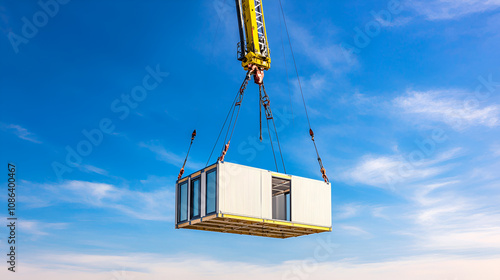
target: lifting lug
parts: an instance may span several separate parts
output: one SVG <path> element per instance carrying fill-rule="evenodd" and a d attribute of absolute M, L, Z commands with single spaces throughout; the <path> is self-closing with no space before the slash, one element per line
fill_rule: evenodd
<path fill-rule="evenodd" d="M 179 181 L 184 173 L 184 168 L 186 164 L 189 154 L 191 147 L 195 139 L 197 133 L 195 129 L 192 133 L 192 135 L 190 145 L 185 159 L 182 167 L 180 171 L 178 177 L 178 179 Z"/>
<path fill-rule="evenodd" d="M 218 161 L 223 162 L 226 154 L 228 150 L 230 143 L 230 139 L 227 144 L 226 144 L 221 156 L 219 157 Z"/>

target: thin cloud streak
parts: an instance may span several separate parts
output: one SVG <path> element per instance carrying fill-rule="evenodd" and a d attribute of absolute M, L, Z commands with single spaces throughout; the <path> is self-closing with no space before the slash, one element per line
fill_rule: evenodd
<path fill-rule="evenodd" d="M 156 154 L 157 160 L 162 161 L 175 166 L 181 167 L 184 161 L 184 157 L 174 153 L 168 150 L 162 145 L 157 141 L 152 141 L 147 143 L 140 143 L 139 146 L 147 149 Z M 204 164 L 198 162 L 194 162 L 191 160 L 187 160 L 186 167 L 193 170 L 198 170 L 202 168 Z"/>
<path fill-rule="evenodd" d="M 394 105 L 402 110 L 404 114 L 418 115 L 421 119 L 434 121 L 443 122 L 451 126 L 457 130 L 463 130 L 472 126 L 480 126 L 495 127 L 500 125 L 500 106 L 495 104 L 481 107 L 479 105 L 475 106 L 467 102 L 467 98 L 455 98 L 451 96 L 474 96 L 474 94 L 469 94 L 458 91 L 457 92 L 449 91 L 438 91 L 433 90 L 424 92 L 414 91 L 409 91 L 406 95 L 399 97 L 394 100 Z"/>
<path fill-rule="evenodd" d="M 6 131 L 15 135 L 19 138 L 28 141 L 33 142 L 31 143 L 41 144 L 42 142 L 37 139 L 36 138 L 34 134 L 30 132 L 25 128 L 15 124 L 10 124 L 8 125 L 0 123 L 0 125 L 4 131 Z"/>
<path fill-rule="evenodd" d="M 150 192 L 143 192 L 129 189 L 126 187 L 120 187 L 109 184 L 84 181 L 79 181 L 73 180 L 60 183 L 50 184 L 34 184 L 27 182 L 32 187 L 45 189 L 43 199 L 47 201 L 47 205 L 53 206 L 58 203 L 66 202 L 83 205 L 93 208 L 106 209 L 113 210 L 136 219 L 160 221 L 172 221 L 173 219 L 175 193 L 169 189 L 171 185 L 164 186 L 156 189 Z"/>
<path fill-rule="evenodd" d="M 410 9 L 423 16 L 427 19 L 432 21 L 441 20 L 454 20 L 468 15 L 490 11 L 500 8 L 500 1 L 496 0 L 431 0 L 425 1 L 419 0 L 421 1 L 407 1 L 406 3 Z"/>
<path fill-rule="evenodd" d="M 368 155 L 363 157 L 353 166 L 341 173 L 339 178 L 347 183 L 362 184 L 383 188 L 391 188 L 395 186 L 418 180 L 431 178 L 443 173 L 451 168 L 446 162 L 460 155 L 460 149 L 453 149 L 446 152 L 439 154 L 434 158 L 423 159 L 415 164 L 406 159 L 406 155 L 400 154 L 385 156 Z"/>
<path fill-rule="evenodd" d="M 231 279 L 306 279 L 329 279 L 333 277 L 340 279 L 365 279 L 382 280 L 403 279 L 410 280 L 433 279 L 449 279 L 476 280 L 478 271 L 481 271 L 481 280 L 497 280 L 499 257 L 481 258 L 462 258 L 450 256 L 425 256 L 394 261 L 367 263 L 357 263 L 348 261 L 330 262 L 316 262 L 309 260 L 306 267 L 303 260 L 290 261 L 279 264 L 263 265 L 231 261 L 221 261 L 193 256 L 169 256 L 146 254 L 122 255 L 114 255 L 52 254 L 37 257 L 41 259 L 35 263 L 43 263 L 43 260 L 50 259 L 52 264 L 50 268 L 42 265 L 33 265 L 32 261 L 26 262 L 18 275 L 17 279 L 24 280 L 40 278 L 57 280 L 74 279 L 78 280 L 89 279 L 112 279 L 118 275 L 124 279 L 206 279 L 222 280 Z M 0 275 L 6 277 L 8 270 L 1 270 Z"/>

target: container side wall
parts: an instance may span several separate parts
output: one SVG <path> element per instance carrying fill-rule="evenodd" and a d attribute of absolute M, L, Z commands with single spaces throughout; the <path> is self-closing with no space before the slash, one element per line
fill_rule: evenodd
<path fill-rule="evenodd" d="M 261 190 L 261 170 L 253 168 L 226 162 L 220 164 L 223 168 L 220 173 L 223 178 L 224 188 L 224 194 L 220 198 L 224 200 L 221 212 L 228 214 L 234 214 L 251 217 L 262 217 Z"/>
<path fill-rule="evenodd" d="M 179 189 L 179 184 L 176 183 L 175 188 L 175 223 L 177 226 L 179 219 L 179 214 L 178 210 L 179 204 L 179 194 L 178 187 Z"/>
<path fill-rule="evenodd" d="M 217 163 L 218 167 L 217 166 L 218 189 L 217 191 L 218 213 L 224 213 L 225 205 L 225 195 L 226 183 L 225 168 L 225 164 L 221 163 Z"/>
<path fill-rule="evenodd" d="M 331 185 L 320 181 L 308 179 L 300 177 L 292 176 L 291 191 L 291 218 L 293 222 L 327 227 L 331 227 L 332 224 L 331 219 Z"/>

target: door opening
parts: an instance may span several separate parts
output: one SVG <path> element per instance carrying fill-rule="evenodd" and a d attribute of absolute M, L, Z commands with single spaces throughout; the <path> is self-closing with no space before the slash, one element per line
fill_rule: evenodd
<path fill-rule="evenodd" d="M 272 218 L 279 220 L 291 221 L 291 182 L 290 180 L 274 177 L 272 177 Z"/>

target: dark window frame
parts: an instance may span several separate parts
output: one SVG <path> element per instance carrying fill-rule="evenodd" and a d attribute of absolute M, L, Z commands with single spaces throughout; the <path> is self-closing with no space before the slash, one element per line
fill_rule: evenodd
<path fill-rule="evenodd" d="M 178 184 L 178 218 L 177 216 L 178 223 L 180 223 L 187 222 L 189 219 L 189 180 L 187 180 L 183 182 Z M 181 189 L 183 185 L 186 185 L 186 218 L 183 220 L 181 220 L 182 212 L 182 194 Z"/>
<path fill-rule="evenodd" d="M 191 179 L 191 182 L 189 188 L 190 188 L 189 199 L 189 218 L 190 220 L 195 219 L 197 219 L 201 217 L 201 187 L 202 183 L 201 179 L 201 175 Z M 197 180 L 199 182 L 198 191 L 198 203 L 197 201 L 198 208 L 198 215 L 193 215 L 193 199 L 194 191 L 193 193 L 194 188 L 194 184 Z"/>
<path fill-rule="evenodd" d="M 211 215 L 217 213 L 218 203 L 217 195 L 218 191 L 217 168 L 215 168 L 206 172 L 205 173 L 205 216 Z M 209 201 L 208 194 L 208 175 L 212 173 L 215 173 L 215 191 L 214 196 L 215 204 L 214 211 L 212 212 L 208 212 L 208 199 Z"/>

